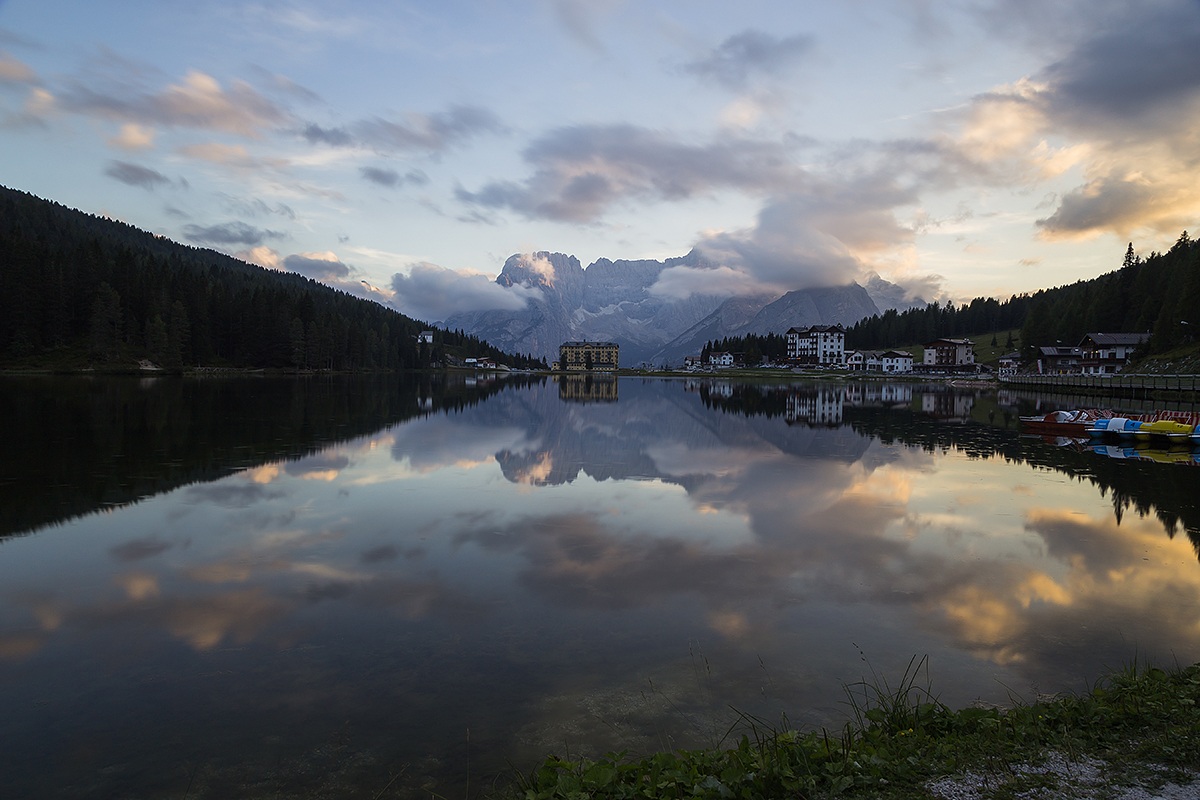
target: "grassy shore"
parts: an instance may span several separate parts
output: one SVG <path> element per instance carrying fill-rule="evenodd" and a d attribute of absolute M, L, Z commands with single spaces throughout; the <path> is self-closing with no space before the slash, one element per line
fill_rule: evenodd
<path fill-rule="evenodd" d="M 915 660 L 897 685 L 863 682 L 846 688 L 852 719 L 839 731 L 778 731 L 752 718 L 743 718 L 730 732 L 728 749 L 664 752 L 640 759 L 616 753 L 594 760 L 549 759 L 519 781 L 512 794 L 525 800 L 582 800 L 586 798 L 894 798 L 1045 798 L 1200 797 L 1200 664 L 1174 670 L 1132 666 L 1098 683 L 1089 692 L 1015 703 L 1007 708 L 972 707 L 954 711 L 939 702 L 918 679 L 926 674 L 924 662 Z"/>

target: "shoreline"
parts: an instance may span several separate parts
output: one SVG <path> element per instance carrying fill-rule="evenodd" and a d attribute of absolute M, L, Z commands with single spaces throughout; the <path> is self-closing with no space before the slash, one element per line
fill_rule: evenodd
<path fill-rule="evenodd" d="M 953 711 L 940 703 L 930 689 L 916 680 L 925 673 L 928 659 L 914 660 L 898 686 L 861 682 L 846 687 L 853 718 L 839 731 L 778 731 L 743 716 L 740 737 L 734 748 L 667 752 L 631 759 L 616 753 L 592 760 L 551 757 L 527 775 L 517 777 L 516 793 L 528 800 L 568 800 L 579 797 L 651 797 L 756 798 L 831 796 L 892 800 L 923 796 L 940 800 L 989 800 L 1071 798 L 1075 800 L 1173 798 L 1200 796 L 1200 663 L 1168 672 L 1151 666 L 1129 666 L 1101 681 L 1085 694 L 1063 694 L 1005 708 L 973 706 Z"/>

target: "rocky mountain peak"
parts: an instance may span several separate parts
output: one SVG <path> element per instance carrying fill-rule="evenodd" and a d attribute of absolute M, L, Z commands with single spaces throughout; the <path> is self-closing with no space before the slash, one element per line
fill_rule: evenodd
<path fill-rule="evenodd" d="M 583 276 L 583 267 L 575 256 L 545 251 L 531 253 L 515 254 L 507 259 L 496 282 L 504 286 L 520 285 L 530 287 L 540 287 L 555 288 L 560 282 L 569 283 L 577 283 Z"/>
<path fill-rule="evenodd" d="M 715 267 L 695 249 L 684 256 L 663 261 L 598 259 L 585 269 L 573 255 L 544 251 L 509 256 L 496 280 L 496 284 L 539 289 L 521 310 L 489 310 L 454 315 L 446 321 L 450 328 L 460 328 L 508 351 L 537 354 L 554 361 L 560 343 L 574 339 L 616 341 L 621 347 L 621 365 L 670 361 L 698 351 L 706 340 L 747 333 L 781 333 L 796 325 L 852 323 L 904 301 L 904 289 L 872 274 L 866 287 L 854 284 L 789 292 L 781 296 L 740 297 L 694 294 L 685 298 L 673 298 L 650 291 L 666 269 L 676 266 Z"/>

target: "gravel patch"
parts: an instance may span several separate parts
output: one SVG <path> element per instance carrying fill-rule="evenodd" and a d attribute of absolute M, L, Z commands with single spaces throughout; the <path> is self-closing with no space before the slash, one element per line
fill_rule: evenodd
<path fill-rule="evenodd" d="M 1030 779 L 1045 778 L 1047 785 L 1011 795 L 1028 800 L 1198 800 L 1200 796 L 1200 773 L 1194 774 L 1191 782 L 1184 784 L 1168 783 L 1152 790 L 1141 787 L 1112 786 L 1105 775 L 1107 763 L 1097 759 L 1087 758 L 1071 760 L 1058 753 L 1052 753 L 1041 763 L 1014 765 L 1012 773 L 968 773 L 962 776 L 941 778 L 925 785 L 931 795 L 939 800 L 987 800 L 1003 787 L 1009 787 L 1015 780 L 1025 784 Z"/>

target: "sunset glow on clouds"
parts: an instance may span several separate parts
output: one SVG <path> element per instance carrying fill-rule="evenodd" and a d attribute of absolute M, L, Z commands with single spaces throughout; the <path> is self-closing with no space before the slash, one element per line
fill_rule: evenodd
<path fill-rule="evenodd" d="M 1200 156 L 1200 11 L 1191 0 L 1036 4 L 1007 0 L 806 5 L 556 0 L 512 4 L 312 3 L 81 6 L 56 0 L 0 2 L 0 179 L 4 184 L 186 242 L 302 274 L 432 321 L 459 310 L 520 307 L 528 296 L 490 283 L 509 254 L 550 250 L 593 259 L 673 258 L 699 246 L 720 271 L 680 270 L 657 292 L 676 295 L 714 284 L 746 293 L 842 283 L 876 270 L 885 278 L 945 297 L 1004 296 L 1088 278 L 1118 267 L 1129 240 L 1141 254 L 1165 249 L 1200 218 L 1200 190 L 1193 179 Z"/>

